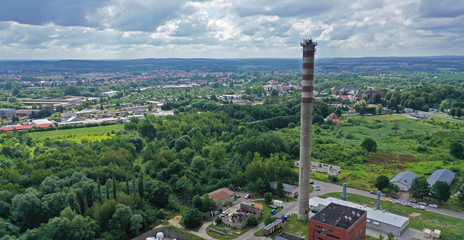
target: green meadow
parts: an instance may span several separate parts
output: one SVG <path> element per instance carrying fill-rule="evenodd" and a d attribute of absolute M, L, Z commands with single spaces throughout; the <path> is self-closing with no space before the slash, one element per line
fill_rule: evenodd
<path fill-rule="evenodd" d="M 72 129 L 54 130 L 50 131 L 34 132 L 30 133 L 30 136 L 34 138 L 51 138 L 72 140 L 80 142 L 84 139 L 91 141 L 96 141 L 106 139 L 112 136 L 114 132 L 122 130 L 125 126 L 122 124 L 111 125 L 90 127 L 76 128 Z"/>

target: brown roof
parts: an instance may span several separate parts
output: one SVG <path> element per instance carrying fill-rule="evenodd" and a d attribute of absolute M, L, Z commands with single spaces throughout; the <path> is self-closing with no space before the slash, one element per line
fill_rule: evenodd
<path fill-rule="evenodd" d="M 221 188 L 209 193 L 209 197 L 215 199 L 213 200 L 217 202 L 225 198 L 229 197 L 235 193 L 233 192 L 227 188 Z"/>

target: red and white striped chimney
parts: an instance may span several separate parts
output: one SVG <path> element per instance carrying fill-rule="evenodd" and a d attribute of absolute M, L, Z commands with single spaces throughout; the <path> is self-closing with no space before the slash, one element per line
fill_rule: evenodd
<path fill-rule="evenodd" d="M 299 192 L 298 203 L 299 207 L 298 214 L 298 219 L 304 221 L 308 221 L 309 217 L 309 192 L 310 174 L 311 152 L 312 124 L 312 117 L 314 80 L 314 62 L 315 48 L 318 42 L 314 42 L 310 39 L 304 39 L 301 45 L 303 49 L 302 88 L 301 105 L 301 121 L 300 138 L 299 181 Z"/>

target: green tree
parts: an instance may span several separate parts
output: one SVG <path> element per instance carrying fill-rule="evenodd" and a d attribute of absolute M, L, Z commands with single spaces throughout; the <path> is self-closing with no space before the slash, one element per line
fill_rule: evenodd
<path fill-rule="evenodd" d="M 198 210 L 199 209 L 191 208 L 193 209 L 189 209 L 183 216 L 184 224 L 187 228 L 194 229 L 199 227 L 203 224 L 204 218 L 204 213 Z"/>
<path fill-rule="evenodd" d="M 83 239 L 87 240 L 94 239 L 96 235 L 99 230 L 99 228 L 95 221 L 89 217 L 84 217 L 73 212 L 71 208 L 67 207 L 61 212 L 60 217 L 56 217 L 49 220 L 49 221 L 45 228 L 47 229 L 46 231 L 49 235 L 50 239 L 54 239 L 59 240 L 63 239 L 78 240 Z"/>
<path fill-rule="evenodd" d="M 371 138 L 365 138 L 361 144 L 361 147 L 369 152 L 376 152 L 377 147 L 377 143 Z"/>
<path fill-rule="evenodd" d="M 140 229 L 141 229 L 142 225 L 143 218 L 138 214 L 133 214 L 131 209 L 127 206 L 119 203 L 116 207 L 116 210 L 109 222 L 109 228 L 112 236 L 116 239 L 128 239 L 132 236 L 138 234 Z"/>
<path fill-rule="evenodd" d="M 391 232 L 390 231 L 387 235 L 387 239 L 390 240 L 395 240 L 395 237 L 393 233 Z"/>
<path fill-rule="evenodd" d="M 256 226 L 258 224 L 258 220 L 255 215 L 251 214 L 248 217 L 248 221 L 247 225 L 250 226 Z"/>
<path fill-rule="evenodd" d="M 464 149 L 463 145 L 459 142 L 457 141 L 455 141 L 451 143 L 449 147 L 450 151 L 450 154 L 455 157 L 459 159 L 462 159 L 464 156 Z"/>
<path fill-rule="evenodd" d="M 431 191 L 432 197 L 439 201 L 440 202 L 447 202 L 450 197 L 450 188 L 447 182 L 441 181 L 437 181 L 432 187 Z"/>
<path fill-rule="evenodd" d="M 203 212 L 207 212 L 209 211 L 216 210 L 218 207 L 216 203 L 213 198 L 210 198 L 208 194 L 205 194 L 203 197 L 203 206 L 202 208 Z"/>
<path fill-rule="evenodd" d="M 192 200 L 192 207 L 197 209 L 202 210 L 203 205 L 203 201 L 201 197 L 198 194 L 194 196 Z"/>
<path fill-rule="evenodd" d="M 272 203 L 273 196 L 272 193 L 268 192 L 264 194 L 265 203 L 269 205 Z"/>
<path fill-rule="evenodd" d="M 425 177 L 417 177 L 412 183 L 409 191 L 414 197 L 419 198 L 423 198 L 424 196 L 428 196 L 430 192 L 430 187 Z"/>
<path fill-rule="evenodd" d="M 278 181 L 277 183 L 276 192 L 277 196 L 282 197 L 284 196 L 284 187 L 281 181 Z"/>
<path fill-rule="evenodd" d="M 460 192 L 459 196 L 458 194 L 458 199 L 460 203 L 464 206 L 464 187 L 461 187 Z"/>
<path fill-rule="evenodd" d="M 169 201 L 169 197 L 172 191 L 171 187 L 167 184 L 163 182 L 159 181 L 147 181 L 145 185 L 145 199 L 153 206 L 159 208 L 163 208 L 167 205 Z"/>
<path fill-rule="evenodd" d="M 139 134 L 149 139 L 150 140 L 154 138 L 156 134 L 156 129 L 148 118 L 146 118 L 139 122 L 138 127 Z"/>
<path fill-rule="evenodd" d="M 324 119 L 321 115 L 317 114 L 314 114 L 313 116 L 312 123 L 315 124 L 320 124 L 324 123 Z"/>
<path fill-rule="evenodd" d="M 381 191 L 385 188 L 387 188 L 390 184 L 389 179 L 388 177 L 384 175 L 381 175 L 377 177 L 375 181 L 375 187 L 380 191 Z"/>
<path fill-rule="evenodd" d="M 12 206 L 11 210 L 12 214 L 12 218 L 17 225 L 24 231 L 27 229 L 31 229 L 36 227 L 43 221 L 41 213 L 42 205 L 41 200 L 38 198 L 39 194 L 36 189 L 32 188 L 28 188 L 24 194 L 18 194 L 13 197 L 12 202 Z"/>

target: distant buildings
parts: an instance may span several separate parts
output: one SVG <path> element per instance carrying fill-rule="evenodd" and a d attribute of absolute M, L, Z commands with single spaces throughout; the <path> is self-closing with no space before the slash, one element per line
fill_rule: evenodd
<path fill-rule="evenodd" d="M 411 185 L 415 178 L 416 179 L 418 175 L 410 171 L 404 171 L 399 173 L 390 180 L 390 183 L 397 185 L 400 189 L 402 191 L 408 191 L 411 186 Z"/>
<path fill-rule="evenodd" d="M 16 116 L 16 110 L 13 108 L 4 108 L 0 109 L 0 118 L 2 119 L 6 119 L 10 120 L 14 117 Z"/>
<path fill-rule="evenodd" d="M 349 240 L 365 239 L 366 231 L 366 226 L 367 212 L 364 210 L 346 205 L 341 205 L 333 202 L 328 204 L 325 208 L 320 211 L 309 220 L 309 230 L 308 239 L 326 240 L 328 239 Z"/>
<path fill-rule="evenodd" d="M 427 181 L 431 187 L 432 186 L 438 181 L 443 181 L 448 183 L 449 185 L 454 180 L 455 174 L 455 173 L 447 169 L 437 169 L 439 170 L 435 170 L 432 174 L 427 180 Z"/>

